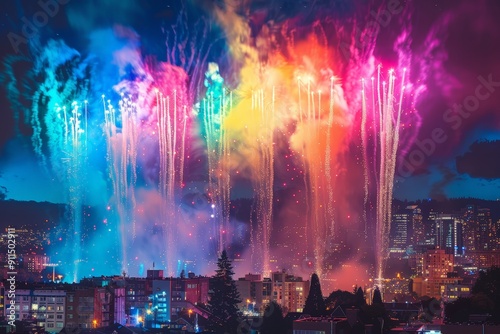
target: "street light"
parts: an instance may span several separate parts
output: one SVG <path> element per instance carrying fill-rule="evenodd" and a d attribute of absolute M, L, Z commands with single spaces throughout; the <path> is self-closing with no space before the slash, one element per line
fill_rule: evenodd
<path fill-rule="evenodd" d="M 46 263 L 42 265 L 45 267 L 52 267 L 52 282 L 55 282 L 55 267 L 59 266 L 59 263 Z"/>

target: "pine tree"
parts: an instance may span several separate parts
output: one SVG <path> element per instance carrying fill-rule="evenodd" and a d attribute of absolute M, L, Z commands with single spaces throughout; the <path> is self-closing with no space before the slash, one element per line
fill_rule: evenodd
<path fill-rule="evenodd" d="M 359 286 L 355 293 L 355 303 L 357 307 L 361 307 L 362 305 L 366 304 L 363 289 L 360 287 Z"/>
<path fill-rule="evenodd" d="M 232 277 L 234 275 L 233 268 L 225 250 L 224 250 L 218 260 L 216 274 L 212 277 L 210 299 L 208 303 L 208 308 L 211 313 L 210 321 L 212 329 L 222 333 L 228 332 L 232 333 L 236 331 L 237 322 L 236 320 L 239 314 L 238 304 L 241 300 L 234 281 Z"/>
<path fill-rule="evenodd" d="M 311 284 L 309 294 L 306 300 L 303 312 L 304 314 L 308 314 L 314 317 L 326 315 L 326 308 L 324 299 L 322 293 L 319 278 L 315 272 L 311 277 Z"/>
<path fill-rule="evenodd" d="M 376 288 L 373 294 L 372 303 L 373 304 L 381 304 L 383 305 L 380 289 Z"/>

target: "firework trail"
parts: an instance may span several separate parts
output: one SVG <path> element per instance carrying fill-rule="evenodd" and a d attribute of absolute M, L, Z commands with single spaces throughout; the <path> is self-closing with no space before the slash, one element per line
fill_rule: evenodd
<path fill-rule="evenodd" d="M 66 241 L 72 268 L 67 270 L 73 281 L 77 280 L 79 274 L 78 270 L 79 264 L 82 260 L 81 251 L 82 237 L 81 233 L 82 217 L 82 208 L 85 195 L 84 184 L 86 177 L 87 132 L 84 131 L 87 126 L 87 105 L 77 101 L 84 101 L 89 89 L 87 76 L 88 63 L 74 50 L 68 47 L 62 41 L 49 41 L 48 46 L 36 61 L 33 72 L 42 81 L 34 93 L 30 119 L 33 130 L 32 141 L 35 152 L 39 157 L 42 165 L 56 174 L 67 190 L 67 221 L 70 239 Z M 82 125 L 82 108 L 84 112 L 85 119 Z"/>
<path fill-rule="evenodd" d="M 340 214 L 357 206 L 347 201 L 351 193 L 364 192 L 359 204 L 364 208 L 364 239 L 368 239 L 370 200 L 376 196 L 376 222 L 377 277 L 382 278 L 387 246 L 396 158 L 400 144 L 410 145 L 399 137 L 402 110 L 404 73 L 400 81 L 391 70 L 384 84 L 380 67 L 369 85 L 357 79 L 373 71 L 376 34 L 363 31 L 361 35 L 368 36 L 362 49 L 351 48 L 352 57 L 344 62 L 331 47 L 346 33 L 356 45 L 356 27 L 351 31 L 339 20 L 326 29 L 325 22 L 300 18 L 276 22 L 254 16 L 244 3 L 228 0 L 221 6 L 206 6 L 214 19 L 202 18 L 193 24 L 184 9 L 171 27 L 162 27 L 165 36 L 166 62 L 143 56 L 138 35 L 125 27 L 116 27 L 113 32 L 121 47 L 108 51 L 115 75 L 104 78 L 89 70 L 108 68 L 97 60 L 91 65 L 63 43 L 50 40 L 37 61 L 34 72 L 41 80 L 33 96 L 33 104 L 27 115 L 33 129 L 32 145 L 42 164 L 62 182 L 67 192 L 70 223 L 74 240 L 68 242 L 67 250 L 72 249 L 73 277 L 81 276 L 76 265 L 82 260 L 80 245 L 82 219 L 80 207 L 84 204 L 86 172 L 89 151 L 101 156 L 99 167 L 106 165 L 104 181 L 108 187 L 107 199 L 98 205 L 109 206 L 118 227 L 122 270 L 128 272 L 152 262 L 165 266 L 168 275 L 175 275 L 180 263 L 196 252 L 189 249 L 195 242 L 202 251 L 214 246 L 209 255 L 229 248 L 236 232 L 230 217 L 231 199 L 241 179 L 249 193 L 253 189 L 249 228 L 251 267 L 267 276 L 272 270 L 274 240 L 281 212 L 276 212 L 278 181 L 282 179 L 298 190 L 288 205 L 295 205 L 300 228 L 304 228 L 304 258 L 314 257 L 314 270 L 320 275 L 325 272 L 329 251 L 345 226 Z M 361 140 L 364 183 L 342 174 L 356 158 L 343 154 Z M 205 213 L 186 213 L 186 207 L 197 200 L 185 201 L 187 191 L 207 193 Z M 191 168 L 204 169 L 200 188 L 195 187 Z M 409 42 L 402 36 L 397 42 L 404 54 L 410 51 Z M 284 160 L 293 172 L 279 169 Z M 89 126 L 95 137 L 104 139 L 89 140 Z M 356 190 L 342 189 L 343 181 Z M 213 49 L 218 37 L 225 41 Z M 212 25 L 219 32 L 215 40 Z M 361 138 L 356 137 L 360 125 Z"/>
<path fill-rule="evenodd" d="M 275 110 L 275 88 L 273 87 L 271 92 L 271 97 L 267 96 L 265 90 L 259 90 L 252 95 L 252 112 L 255 119 L 259 119 L 261 123 L 261 130 L 256 139 L 258 147 L 257 168 L 260 176 L 254 182 L 254 190 L 257 195 L 255 206 L 257 214 L 256 216 L 259 223 L 259 227 L 257 231 L 257 238 L 253 238 L 259 242 L 258 246 L 262 251 L 261 261 L 260 265 L 263 274 L 270 275 L 270 240 L 272 228 L 273 210 L 274 178 L 274 134 L 275 128 L 274 124 Z"/>
<path fill-rule="evenodd" d="M 209 63 L 204 84 L 207 88 L 206 96 L 203 100 L 202 114 L 204 134 L 206 142 L 208 162 L 208 191 L 212 199 L 214 214 L 214 234 L 218 236 L 217 251 L 219 255 L 227 246 L 226 233 L 229 228 L 230 198 L 230 174 L 229 168 L 230 151 L 227 133 L 223 127 L 224 120 L 232 106 L 232 92 L 227 96 L 223 78 L 219 75 L 219 68 L 217 64 L 213 63 Z"/>
<path fill-rule="evenodd" d="M 371 88 L 375 98 L 371 105 L 377 112 L 373 125 L 379 129 L 378 135 L 377 150 L 379 154 L 377 158 L 378 164 L 378 178 L 376 190 L 376 232 L 375 237 L 376 261 L 376 277 L 379 283 L 382 281 L 385 262 L 388 256 L 388 243 L 391 219 L 392 219 L 392 198 L 400 129 L 403 100 L 403 94 L 405 87 L 405 69 L 402 75 L 400 89 L 396 89 L 396 77 L 393 69 L 389 70 L 388 75 L 388 83 L 382 80 L 381 66 L 379 66 L 377 72 L 377 77 Z M 367 127 L 366 120 L 368 115 L 367 92 L 363 81 L 362 92 L 362 117 L 363 119 L 362 126 Z M 367 176 L 369 172 L 365 169 L 365 192 L 368 187 L 368 180 Z M 366 139 L 363 139 L 363 145 L 365 152 L 367 150 Z M 362 130 L 362 136 L 366 136 L 366 129 Z M 365 168 L 368 167 L 365 160 Z"/>
<path fill-rule="evenodd" d="M 183 186 L 183 177 L 185 157 L 185 151 L 186 129 L 188 120 L 187 109 L 186 105 L 178 106 L 178 99 L 177 90 L 173 89 L 172 96 L 165 96 L 158 91 L 156 92 L 157 106 L 156 105 L 158 124 L 158 137 L 160 161 L 160 170 L 159 181 L 160 193 L 163 200 L 162 211 L 162 218 L 166 236 L 167 247 L 166 252 L 167 266 L 168 274 L 175 275 L 174 266 L 175 268 L 177 236 L 175 225 L 180 218 L 176 203 L 177 193 Z"/>
<path fill-rule="evenodd" d="M 133 239 L 136 234 L 135 218 L 134 214 L 135 210 L 135 186 L 137 178 L 136 172 L 137 158 L 137 150 L 136 115 L 135 106 L 130 97 L 122 97 L 119 103 L 118 115 L 116 110 L 112 105 L 110 100 L 105 100 L 104 94 L 102 98 L 104 117 L 104 130 L 107 146 L 107 159 L 109 178 L 112 184 L 114 199 L 119 218 L 119 228 L 121 239 L 122 260 L 122 271 L 128 272 L 127 263 L 127 240 L 128 230 L 131 229 Z M 121 124 L 121 129 L 118 125 L 118 117 Z M 127 226 L 130 221 L 132 226 Z"/>

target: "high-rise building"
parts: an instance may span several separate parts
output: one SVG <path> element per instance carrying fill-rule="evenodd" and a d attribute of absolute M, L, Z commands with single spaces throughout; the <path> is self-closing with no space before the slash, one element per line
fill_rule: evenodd
<path fill-rule="evenodd" d="M 264 283 L 260 274 L 246 274 L 244 278 L 239 278 L 236 282 L 236 286 L 240 295 L 240 299 L 243 301 L 240 304 L 240 309 L 244 311 L 253 311 L 262 310 L 265 305 L 263 302 L 264 300 Z"/>
<path fill-rule="evenodd" d="M 392 216 L 390 236 L 390 253 L 404 253 L 409 247 L 416 248 L 416 246 L 424 243 L 425 235 L 421 209 L 416 205 L 409 205 L 393 214 Z"/>
<path fill-rule="evenodd" d="M 429 213 L 428 218 L 424 226 L 425 236 L 424 244 L 427 246 L 436 246 L 436 225 L 435 223 L 438 213 L 432 210 Z"/>
<path fill-rule="evenodd" d="M 152 294 L 150 296 L 148 306 L 146 310 L 146 315 L 150 315 L 150 320 L 152 320 L 152 328 L 159 328 L 163 325 L 171 321 L 172 299 L 171 295 L 172 291 L 172 284 L 171 280 L 153 280 L 152 284 L 153 290 Z"/>
<path fill-rule="evenodd" d="M 421 253 L 413 253 L 415 254 L 410 254 L 408 257 L 408 263 L 411 269 L 413 274 L 416 276 L 423 276 L 424 269 L 423 264 L 423 256 L 425 256 Z"/>
<path fill-rule="evenodd" d="M 496 249 L 496 233 L 494 225 L 493 225 L 491 216 L 490 209 L 486 208 L 479 208 L 477 211 L 477 222 L 476 243 L 476 247 L 475 247 L 477 251 L 491 251 Z"/>
<path fill-rule="evenodd" d="M 432 218 L 435 226 L 435 246 L 457 256 L 463 255 L 465 249 L 463 245 L 462 226 L 462 222 L 457 214 L 436 213 Z"/>
<path fill-rule="evenodd" d="M 415 247 L 424 243 L 425 237 L 425 232 L 424 228 L 422 210 L 418 206 L 415 205 L 407 207 L 412 210 L 412 217 L 411 222 L 412 226 L 412 230 L 410 234 L 410 245 Z"/>
<path fill-rule="evenodd" d="M 390 233 L 390 252 L 404 252 L 408 246 L 409 242 L 409 226 L 411 223 L 411 213 L 404 209 L 404 212 L 394 213 L 392 216 L 391 228 Z"/>
<path fill-rule="evenodd" d="M 271 273 L 272 289 L 272 300 L 275 301 L 283 307 L 286 312 L 302 312 L 307 297 L 309 293 L 310 283 L 309 281 L 303 281 L 302 277 L 297 277 L 286 273 L 283 271 L 281 272 L 275 272 Z"/>
<path fill-rule="evenodd" d="M 472 251 L 476 251 L 476 242 L 477 226 L 476 207 L 473 205 L 467 205 L 465 209 L 463 209 L 462 214 L 463 241 L 466 253 Z"/>
<path fill-rule="evenodd" d="M 237 280 L 236 285 L 242 301 L 240 305 L 240 309 L 249 311 L 262 312 L 269 302 L 274 301 L 281 305 L 286 312 L 302 312 L 306 299 L 309 293 L 310 284 L 309 281 L 305 281 L 300 277 L 294 276 L 289 274 L 285 271 L 271 272 L 271 278 L 266 278 L 262 279 L 260 275 L 249 274 L 244 277 Z"/>
<path fill-rule="evenodd" d="M 454 258 L 453 254 L 446 253 L 444 249 L 436 249 L 434 250 L 429 250 L 424 254 L 423 261 L 423 277 L 429 279 L 442 278 L 446 278 L 449 272 L 453 272 L 454 264 Z"/>
<path fill-rule="evenodd" d="M 428 250 L 423 257 L 423 272 L 422 276 L 413 278 L 413 283 L 412 290 L 421 296 L 425 296 L 440 298 L 445 295 L 446 288 L 449 284 L 454 285 L 460 283 L 461 279 L 457 277 L 453 274 L 454 264 L 454 255 L 446 252 L 442 249 L 436 249 L 434 250 Z"/>
<path fill-rule="evenodd" d="M 500 222 L 495 224 L 492 220 L 491 213 L 489 208 L 478 208 L 473 205 L 469 205 L 462 211 L 463 235 L 464 245 L 466 252 L 477 251 L 490 251 L 499 250 L 500 234 Z"/>

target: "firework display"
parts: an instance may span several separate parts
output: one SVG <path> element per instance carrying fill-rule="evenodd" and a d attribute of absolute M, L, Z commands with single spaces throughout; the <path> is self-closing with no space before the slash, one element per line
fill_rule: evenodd
<path fill-rule="evenodd" d="M 120 25 L 92 32 L 89 52 L 79 52 L 60 39 L 52 38 L 32 44 L 33 66 L 28 75 L 35 79 L 30 86 L 30 108 L 17 108 L 17 120 L 24 119 L 32 130 L 31 145 L 45 171 L 62 185 L 67 211 L 59 224 L 69 238 L 54 233 L 51 257 L 60 262 L 67 281 L 75 281 L 87 275 L 122 272 L 139 276 L 154 263 L 170 276 L 179 275 L 182 270 L 208 273 L 224 248 L 247 270 L 265 274 L 284 267 L 304 272 L 314 271 L 324 278 L 337 260 L 335 254 L 361 242 L 368 248 L 351 252 L 351 258 L 359 259 L 363 250 L 370 266 L 367 275 L 382 279 L 387 252 L 394 182 L 399 153 L 411 145 L 420 122 L 414 106 L 425 87 L 413 83 L 421 72 L 412 73 L 408 28 L 399 31 L 389 60 L 374 54 L 381 27 L 376 22 L 359 30 L 364 18 L 354 12 L 348 20 L 338 17 L 293 18 L 256 23 L 257 16 L 250 17 L 229 1 L 225 6 L 214 5 L 193 19 L 184 8 L 175 21 L 163 27 L 162 56 L 147 54 L 138 33 Z M 96 217 L 90 216 L 85 207 L 96 208 Z M 20 92 L 10 89 L 12 100 Z M 242 197 L 249 203 L 243 211 Z"/>

